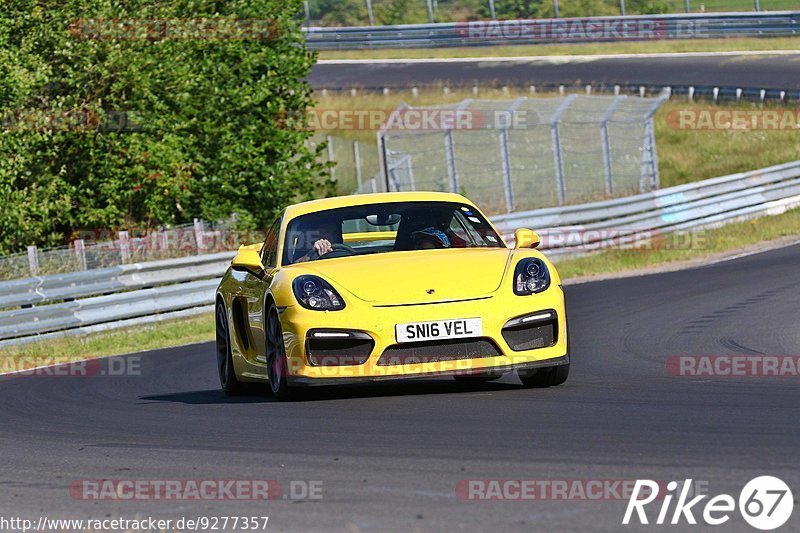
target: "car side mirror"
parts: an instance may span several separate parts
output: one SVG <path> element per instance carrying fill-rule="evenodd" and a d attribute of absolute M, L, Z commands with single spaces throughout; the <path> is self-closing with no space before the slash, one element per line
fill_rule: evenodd
<path fill-rule="evenodd" d="M 239 249 L 231 264 L 233 269 L 239 271 L 245 271 L 250 273 L 261 279 L 265 273 L 265 269 L 262 263 L 259 252 L 253 246 L 246 246 L 242 245 Z"/>
<path fill-rule="evenodd" d="M 539 246 L 541 239 L 539 235 L 535 231 L 525 228 L 520 228 L 515 231 L 515 249 L 520 248 L 535 248 Z"/>

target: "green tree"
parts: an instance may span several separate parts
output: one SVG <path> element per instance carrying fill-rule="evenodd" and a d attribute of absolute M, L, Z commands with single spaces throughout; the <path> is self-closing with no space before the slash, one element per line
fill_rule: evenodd
<path fill-rule="evenodd" d="M 365 1 L 361 0 L 309 0 L 309 8 L 312 21 L 316 21 L 325 26 L 343 26 L 366 25 L 368 21 L 367 9 Z"/>
<path fill-rule="evenodd" d="M 313 104 L 310 89 L 305 80 L 316 57 L 306 51 L 301 29 L 303 4 L 298 0 L 185 0 L 163 5 L 144 0 L 18 0 L 0 12 L 0 111 L 3 122 L 0 140 L 0 254 L 23 249 L 27 244 L 62 244 L 72 230 L 174 224 L 200 217 L 212 220 L 227 218 L 234 213 L 253 226 L 266 227 L 284 205 L 331 192 L 331 185 L 317 152 L 305 147 L 311 132 L 287 127 L 282 117 L 302 112 Z M 153 31 L 149 39 L 119 38 L 122 24 L 109 25 L 101 38 L 90 38 L 98 28 L 93 19 L 137 20 L 138 28 L 157 28 L 152 21 L 169 20 L 189 33 L 182 38 Z M 217 24 L 260 19 L 268 31 L 239 38 L 222 38 L 212 27 L 192 28 L 187 19 L 216 19 Z"/>
<path fill-rule="evenodd" d="M 428 23 L 426 0 L 379 0 L 374 2 L 376 14 L 376 23 L 380 24 L 389 25 L 423 23 Z"/>
<path fill-rule="evenodd" d="M 498 19 L 524 19 L 535 18 L 540 16 L 543 4 L 548 0 L 518 0 L 495 0 L 495 12 Z M 490 12 L 487 1 L 480 9 L 480 15 L 485 18 L 490 18 Z"/>

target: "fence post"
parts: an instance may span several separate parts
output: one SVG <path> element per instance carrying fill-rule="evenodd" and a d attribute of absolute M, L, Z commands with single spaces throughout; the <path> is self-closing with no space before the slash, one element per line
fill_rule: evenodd
<path fill-rule="evenodd" d="M 625 2 L 624 0 L 620 0 L 620 6 L 621 16 L 626 16 Z"/>
<path fill-rule="evenodd" d="M 427 10 L 429 23 L 433 24 L 434 22 L 434 18 L 432 0 L 427 0 Z"/>
<path fill-rule="evenodd" d="M 449 182 L 450 192 L 457 193 L 458 191 L 458 182 L 457 171 L 455 161 L 455 150 L 452 132 L 452 129 L 446 129 L 444 134 L 445 152 L 448 176 Z"/>
<path fill-rule="evenodd" d="M 327 135 L 326 140 L 327 140 L 327 144 L 328 160 L 330 163 L 335 162 L 334 150 L 333 145 L 333 138 L 331 135 Z M 333 164 L 330 168 L 330 179 L 335 181 L 335 167 Z"/>
<path fill-rule="evenodd" d="M 657 100 L 653 103 L 645 114 L 645 125 L 642 162 L 640 184 L 640 191 L 643 192 L 660 188 L 660 180 L 654 130 L 653 117 L 656 112 L 665 100 L 670 99 L 671 91 L 665 89 L 660 94 Z"/>
<path fill-rule="evenodd" d="M 566 201 L 566 188 L 563 164 L 563 156 L 560 135 L 560 121 L 563 114 L 570 106 L 576 95 L 572 94 L 567 96 L 554 113 L 551 118 L 550 123 L 553 150 L 557 189 L 558 193 L 559 205 L 563 205 Z"/>
<path fill-rule="evenodd" d="M 685 0 L 685 11 L 686 13 L 690 13 L 691 11 L 690 4 L 690 0 Z"/>
<path fill-rule="evenodd" d="M 390 182 L 391 178 L 389 168 L 388 156 L 385 137 L 387 129 L 391 128 L 394 121 L 399 120 L 399 115 L 401 111 L 410 107 L 402 101 L 395 110 L 393 110 L 386 122 L 381 127 L 377 133 L 377 142 L 379 165 L 380 174 L 387 192 L 392 192 L 392 187 Z"/>
<path fill-rule="evenodd" d="M 627 96 L 616 96 L 602 116 L 600 122 L 600 130 L 603 154 L 604 172 L 606 194 L 610 196 L 613 195 L 613 179 L 610 140 L 608 130 L 608 121 L 615 110 L 621 102 Z"/>
<path fill-rule="evenodd" d="M 38 250 L 36 246 L 28 246 L 27 249 L 29 265 L 31 276 L 34 277 L 38 276 L 40 273 L 40 267 L 39 263 Z"/>
<path fill-rule="evenodd" d="M 83 239 L 76 239 L 74 242 L 74 249 L 77 257 L 79 270 L 83 271 L 87 270 L 87 265 L 85 249 L 85 243 Z"/>
<path fill-rule="evenodd" d="M 368 21 L 370 26 L 374 26 L 374 19 L 371 0 L 366 0 L 366 4 L 368 17 Z"/>
<path fill-rule="evenodd" d="M 413 169 L 412 159 L 410 154 L 406 154 L 405 159 L 407 167 L 407 173 L 412 192 L 413 191 L 416 191 L 416 186 L 414 178 Z"/>
<path fill-rule="evenodd" d="M 360 157 L 359 144 L 357 140 L 353 140 L 353 152 L 355 164 L 356 177 L 357 181 L 357 192 L 360 193 L 362 192 L 362 174 L 360 161 Z"/>
<path fill-rule="evenodd" d="M 164 251 L 168 250 L 169 245 L 168 244 L 168 233 L 163 229 L 159 227 L 157 234 L 158 248 L 160 251 Z"/>
<path fill-rule="evenodd" d="M 201 254 L 205 247 L 204 236 L 205 228 L 204 223 L 201 219 L 195 218 L 193 221 L 196 246 L 197 254 Z"/>
<path fill-rule="evenodd" d="M 528 98 L 520 97 L 513 101 L 512 105 L 505 111 L 509 114 L 505 115 L 507 121 L 498 128 L 498 137 L 500 148 L 501 165 L 503 174 L 503 180 L 505 199 L 507 212 L 513 212 L 515 208 L 514 204 L 514 200 L 510 154 L 508 134 L 508 130 L 514 123 L 514 114 L 518 107 Z"/>
<path fill-rule="evenodd" d="M 388 164 L 386 150 L 385 139 L 384 137 L 385 133 L 383 129 L 380 129 L 377 134 L 377 145 L 379 168 L 380 176 L 387 192 L 391 192 L 391 189 L 389 181 Z"/>
<path fill-rule="evenodd" d="M 459 193 L 459 188 L 458 177 L 456 165 L 455 147 L 452 128 L 447 128 L 444 132 L 445 150 L 450 190 L 450 192 Z M 472 103 L 473 99 L 465 99 L 457 105 L 455 110 L 457 115 L 468 107 Z"/>
<path fill-rule="evenodd" d="M 127 264 L 130 260 L 130 246 L 129 235 L 127 231 L 120 231 L 118 235 L 118 240 L 120 248 L 120 255 L 122 264 Z"/>
<path fill-rule="evenodd" d="M 495 3 L 494 0 L 489 0 L 489 3 L 490 17 L 492 20 L 496 19 Z"/>
<path fill-rule="evenodd" d="M 506 209 L 509 213 L 514 212 L 514 203 L 512 182 L 510 156 L 508 142 L 508 129 L 504 127 L 499 130 L 499 142 L 500 148 L 501 164 L 503 175 L 503 181 L 505 197 Z"/>
<path fill-rule="evenodd" d="M 642 174 L 640 182 L 640 192 L 646 192 L 649 190 L 654 190 L 660 188 L 660 180 L 655 142 L 653 121 L 651 116 L 646 122 L 645 129 L 642 165 Z"/>

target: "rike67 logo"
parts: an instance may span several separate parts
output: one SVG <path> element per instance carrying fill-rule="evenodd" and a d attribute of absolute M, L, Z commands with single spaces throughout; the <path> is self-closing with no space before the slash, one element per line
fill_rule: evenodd
<path fill-rule="evenodd" d="M 708 525 L 716 526 L 727 523 L 737 508 L 737 502 L 732 495 L 724 494 L 717 495 L 705 501 L 708 495 L 698 495 L 690 499 L 690 491 L 693 484 L 691 479 L 687 479 L 682 485 L 675 481 L 667 483 L 665 493 L 660 493 L 660 483 L 650 480 L 637 480 L 627 506 L 622 524 L 626 525 L 638 523 L 644 525 L 651 524 L 698 524 L 696 514 Z M 749 525 L 760 530 L 769 531 L 774 530 L 785 524 L 791 516 L 794 504 L 793 495 L 788 485 L 779 478 L 771 476 L 760 476 L 749 481 L 744 487 L 738 497 L 738 510 Z M 648 516 L 645 507 L 659 499 L 661 504 L 654 522 L 652 514 Z"/>

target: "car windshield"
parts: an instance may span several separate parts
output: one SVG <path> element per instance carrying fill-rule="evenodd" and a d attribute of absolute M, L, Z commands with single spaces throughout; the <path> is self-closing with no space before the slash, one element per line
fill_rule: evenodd
<path fill-rule="evenodd" d="M 501 239 L 479 212 L 469 205 L 447 202 L 404 202 L 396 203 L 362 205 L 321 211 L 300 216 L 290 221 L 286 231 L 283 264 L 287 265 L 299 262 L 347 256 L 427 249 L 469 248 L 484 247 L 503 247 Z"/>

